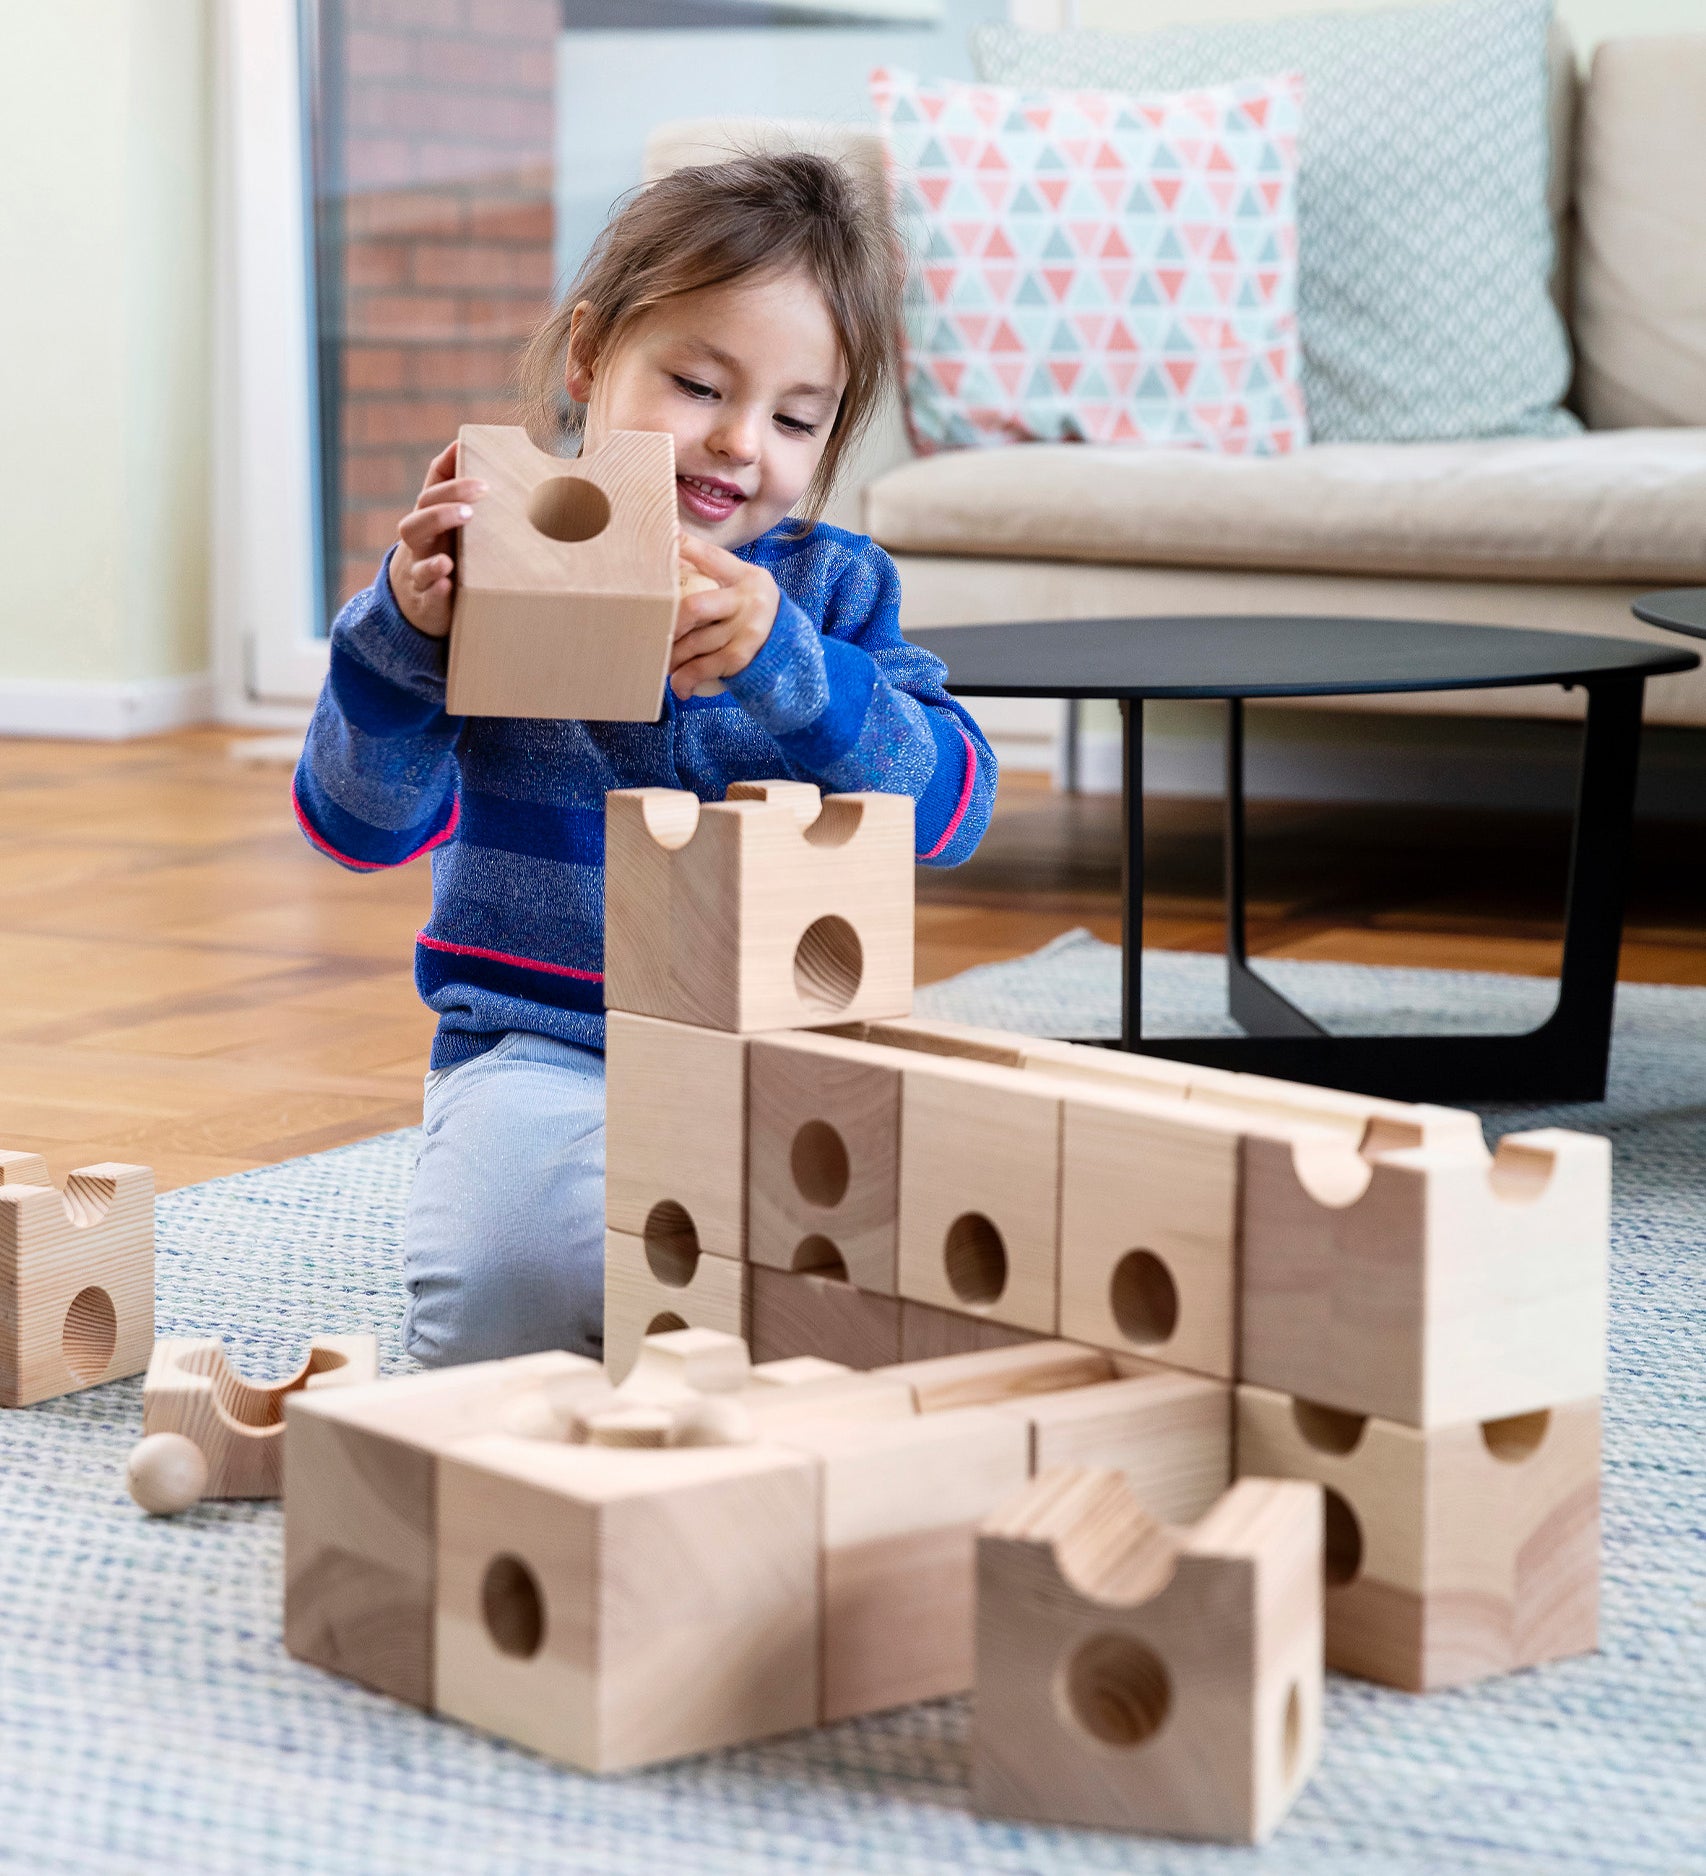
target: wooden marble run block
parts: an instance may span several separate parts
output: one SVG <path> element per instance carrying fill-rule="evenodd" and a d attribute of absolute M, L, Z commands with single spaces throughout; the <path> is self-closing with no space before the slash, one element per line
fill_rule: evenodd
<path fill-rule="evenodd" d="M 1596 1648 L 1600 1525 L 1600 1406 L 1593 1398 L 1493 1421 L 1422 1430 L 1345 1413 L 1248 1384 L 1238 1389 L 1238 1472 L 1312 1479 L 1326 1488 L 1326 1649 L 1330 1667 L 1417 1692 L 1452 1686 Z"/>
<path fill-rule="evenodd" d="M 913 805 L 909 797 L 878 793 L 820 796 L 806 783 L 736 783 L 723 803 L 702 804 L 691 792 L 662 789 L 619 790 L 606 797 L 606 909 L 605 996 L 607 1007 L 732 1032 L 808 1027 L 861 1016 L 904 1013 L 910 1006 L 913 976 Z"/>
<path fill-rule="evenodd" d="M 1105 1352 L 1064 1341 L 1040 1339 L 1013 1346 L 906 1362 L 881 1372 L 885 1378 L 905 1382 L 911 1390 L 920 1413 L 929 1413 L 1094 1385 L 1116 1378 L 1114 1362 Z"/>
<path fill-rule="evenodd" d="M 1246 1380 L 1344 1410 L 1425 1428 L 1505 1417 L 1600 1393 L 1604 1384 L 1610 1148 L 1603 1138 L 1549 1129 L 1506 1136 L 1493 1156 L 1481 1145 L 1434 1145 L 1359 1156 L 1348 1148 L 1252 1137 L 1246 1145 L 1240 1376 Z"/>
<path fill-rule="evenodd" d="M 0 1168 L 0 1406 L 21 1407 L 140 1372 L 148 1365 L 154 1328 L 154 1183 L 150 1168 L 103 1162 L 72 1172 L 62 1193 L 48 1182 L 45 1162 L 38 1156 L 7 1153 Z"/>
<path fill-rule="evenodd" d="M 1148 1372 L 1055 1393 L 1031 1395 L 1004 1402 L 994 1409 L 1020 1421 L 1028 1430 L 1032 1474 L 1066 1465 L 1118 1469 L 1146 1514 L 1170 1524 L 1189 1523 L 1204 1515 L 1233 1481 L 1233 1402 L 1231 1385 L 1205 1377 L 1157 1368 Z"/>
<path fill-rule="evenodd" d="M 569 461 L 539 451 L 520 428 L 467 424 L 459 433 L 458 475 L 482 478 L 488 489 L 460 531 L 457 590 L 449 644 L 446 707 L 454 715 L 653 722 L 660 715 L 678 604 L 679 581 L 673 439 L 664 432 L 615 432 L 594 456 Z"/>
<path fill-rule="evenodd" d="M 617 1231 L 605 1232 L 605 1280 L 604 1361 L 612 1381 L 621 1384 L 633 1366 L 645 1337 L 668 1330 L 702 1328 L 745 1337 L 748 1266 L 743 1261 L 700 1251 L 679 1237 L 663 1233 L 648 1239 Z"/>
<path fill-rule="evenodd" d="M 1035 1331 L 1015 1329 L 980 1318 L 905 1300 L 900 1303 L 901 1361 L 909 1363 L 940 1357 L 1019 1345 L 1040 1339 Z"/>
<path fill-rule="evenodd" d="M 747 1341 L 738 1333 L 699 1327 L 689 1327 L 660 1332 L 649 1332 L 642 1340 L 621 1388 L 624 1400 L 680 1401 L 695 1395 L 738 1392 L 752 1383 L 753 1373 Z"/>
<path fill-rule="evenodd" d="M 785 1386 L 771 1383 L 767 1372 L 793 1365 L 788 1362 L 754 1365 L 752 1383 L 736 1397 L 747 1412 L 757 1439 L 776 1439 L 786 1428 L 808 1422 L 831 1421 L 839 1424 L 911 1418 L 919 1411 L 914 1391 L 897 1369 L 861 1371 L 849 1370 L 833 1375 L 806 1376 Z"/>
<path fill-rule="evenodd" d="M 276 1383 L 249 1383 L 232 1367 L 221 1338 L 167 1338 L 155 1343 L 143 1383 L 143 1434 L 170 1432 L 184 1435 L 202 1449 L 209 1475 L 202 1496 L 211 1499 L 267 1499 L 280 1497 L 283 1487 L 285 1400 L 294 1393 L 373 1381 L 377 1374 L 377 1337 L 365 1334 L 314 1337 L 307 1357 L 294 1374 Z"/>
<path fill-rule="evenodd" d="M 1146 1515 L 1119 1472 L 1066 1467 L 1044 1475 L 984 1524 L 978 1540 L 977 1653 L 972 1785 L 975 1806 L 994 1815 L 1233 1842 L 1260 1842 L 1269 1835 L 1309 1777 L 1319 1754 L 1322 1684 L 1320 1492 L 1292 1481 L 1243 1480 L 1189 1528 L 1168 1527 Z"/>
<path fill-rule="evenodd" d="M 867 1293 L 843 1279 L 808 1271 L 793 1273 L 750 1262 L 747 1269 L 749 1334 L 754 1359 L 761 1362 L 793 1355 L 816 1355 L 860 1371 L 893 1364 L 901 1358 L 901 1303 L 894 1297 Z"/>
<path fill-rule="evenodd" d="M 1062 1102 L 1060 1334 L 1231 1380 L 1237 1373 L 1239 1226 L 1243 1127 L 1237 1120 L 1185 1102 L 1128 1095 L 1098 1085 Z"/>
<path fill-rule="evenodd" d="M 820 1467 L 822 1570 L 821 1717 L 825 1722 L 964 1691 L 972 1682 L 975 1593 L 975 1531 L 980 1521 L 1027 1482 L 1029 1443 L 1023 1423 L 984 1407 L 914 1417 L 850 1422 L 823 1420 L 780 1427 L 772 1437 L 815 1458 Z"/>
<path fill-rule="evenodd" d="M 753 1038 L 748 1053 L 748 1254 L 753 1261 L 781 1270 L 817 1269 L 837 1260 L 843 1273 L 863 1291 L 890 1296 L 896 1292 L 896 1247 L 899 1195 L 901 1073 L 892 1052 L 813 1031 Z"/>
<path fill-rule="evenodd" d="M 436 1701 L 440 1711 L 588 1772 L 623 1770 L 813 1725 L 819 1708 L 818 1464 L 802 1453 L 757 1445 L 629 1450 L 492 1437 L 464 1442 L 439 1467 Z"/>
<path fill-rule="evenodd" d="M 974 1061 L 919 1056 L 906 1064 L 903 1075 L 898 1275 L 901 1296 L 1045 1335 L 1056 1334 L 1058 1303 L 1060 1096 L 1051 1082 Z"/>
<path fill-rule="evenodd" d="M 746 1252 L 746 1040 L 725 1031 L 672 1023 L 612 1009 L 606 1016 L 606 1221 L 609 1228 L 633 1235 L 680 1239 L 685 1256 L 700 1250 L 737 1258 Z"/>
<path fill-rule="evenodd" d="M 286 1399 L 284 1451 L 284 1641 L 297 1658 L 424 1709 L 432 1708 L 437 1529 L 437 1455 L 464 1438 L 508 1429 L 519 1415 L 565 1427 L 574 1408 L 611 1395 L 602 1365 L 585 1357 L 550 1352 L 343 1387 L 294 1393 Z"/>

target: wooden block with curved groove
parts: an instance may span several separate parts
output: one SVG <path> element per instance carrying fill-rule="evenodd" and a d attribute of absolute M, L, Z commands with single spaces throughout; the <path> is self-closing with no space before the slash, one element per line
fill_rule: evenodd
<path fill-rule="evenodd" d="M 249 1383 L 231 1366 L 221 1338 L 169 1338 L 155 1342 L 142 1389 L 144 1433 L 175 1432 L 190 1438 L 202 1450 L 209 1469 L 204 1498 L 277 1498 L 283 1490 L 285 1399 L 295 1392 L 373 1381 L 377 1374 L 377 1337 L 370 1335 L 315 1337 L 303 1365 L 291 1376 L 277 1383 Z"/>
<path fill-rule="evenodd" d="M 909 797 L 878 793 L 828 795 L 816 800 L 807 784 L 753 781 L 732 786 L 724 802 L 704 804 L 687 790 L 617 790 L 606 796 L 606 930 L 604 995 L 607 1007 L 733 1033 L 806 1027 L 861 1017 L 904 1013 L 911 1005 L 913 968 L 913 803 Z"/>
<path fill-rule="evenodd" d="M 748 1266 L 742 1261 L 697 1251 L 660 1237 L 648 1240 L 621 1232 L 605 1232 L 605 1277 L 604 1362 L 612 1380 L 620 1384 L 633 1366 L 646 1335 L 693 1327 L 745 1338 Z"/>
<path fill-rule="evenodd" d="M 466 424 L 459 433 L 458 475 L 485 480 L 488 489 L 459 533 L 456 598 L 449 647 L 446 708 L 457 715 L 653 722 L 660 715 L 679 594 L 673 438 L 662 432 L 615 432 L 594 455 L 569 461 L 539 451 L 521 428 Z"/>
<path fill-rule="evenodd" d="M 1504 1137 L 1493 1156 L 1477 1140 L 1359 1155 L 1348 1147 L 1251 1136 L 1246 1145 L 1240 1377 L 1346 1411 L 1425 1428 L 1505 1417 L 1600 1393 L 1604 1384 L 1610 1148 L 1603 1138 L 1548 1128 Z"/>
<path fill-rule="evenodd" d="M 1494 1421 L 1420 1430 L 1247 1385 L 1238 1389 L 1237 1471 L 1315 1480 L 1326 1489 L 1326 1645 L 1329 1666 L 1416 1692 L 1456 1685 L 1596 1648 L 1599 1572 L 1600 1404 L 1592 1398 Z"/>
<path fill-rule="evenodd" d="M 25 1406 L 142 1371 L 148 1365 L 154 1326 L 154 1181 L 148 1167 L 106 1162 L 72 1172 L 62 1193 L 46 1181 L 46 1165 L 35 1155 L 8 1155 L 0 1172 L 0 1407 Z"/>
<path fill-rule="evenodd" d="M 1293 1481 L 1242 1480 L 1190 1528 L 1168 1527 L 1143 1512 L 1119 1472 L 1071 1467 L 1045 1474 L 984 1524 L 978 1540 L 977 1660 L 971 1787 L 977 1808 L 997 1815 L 1232 1842 L 1260 1842 L 1268 1836 L 1309 1777 L 1319 1754 L 1322 1686 L 1320 1493 Z"/>

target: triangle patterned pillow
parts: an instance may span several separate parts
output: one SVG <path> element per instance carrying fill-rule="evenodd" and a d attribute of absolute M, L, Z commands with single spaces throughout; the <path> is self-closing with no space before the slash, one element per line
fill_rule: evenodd
<path fill-rule="evenodd" d="M 1294 72 L 1171 94 L 1123 96 L 1105 91 L 1027 91 L 921 79 L 880 69 L 870 79 L 903 229 L 911 251 L 905 327 L 907 417 L 919 450 L 1045 440 L 1201 448 L 1224 453 L 1283 454 L 1308 443 L 1297 330 L 1296 178 L 1303 80 Z"/>

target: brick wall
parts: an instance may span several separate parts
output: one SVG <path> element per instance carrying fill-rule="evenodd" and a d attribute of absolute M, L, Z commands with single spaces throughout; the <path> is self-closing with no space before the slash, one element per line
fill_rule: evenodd
<path fill-rule="evenodd" d="M 346 185 L 331 206 L 331 269 L 322 246 L 322 300 L 342 341 L 337 369 L 337 538 L 331 554 L 339 602 L 368 583 L 401 514 L 414 502 L 426 464 L 462 423 L 514 421 L 508 386 L 518 349 L 549 302 L 552 286 L 553 47 L 560 19 L 558 0 L 321 0 L 322 106 Z"/>

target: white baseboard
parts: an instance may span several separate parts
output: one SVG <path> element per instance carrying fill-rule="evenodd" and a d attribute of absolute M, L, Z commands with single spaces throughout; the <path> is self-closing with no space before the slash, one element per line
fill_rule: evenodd
<path fill-rule="evenodd" d="M 76 680 L 0 678 L 0 735 L 87 740 L 119 740 L 157 734 L 211 720 L 214 714 L 214 687 L 209 673 L 196 673 L 185 676 L 142 680 L 85 682 Z"/>

